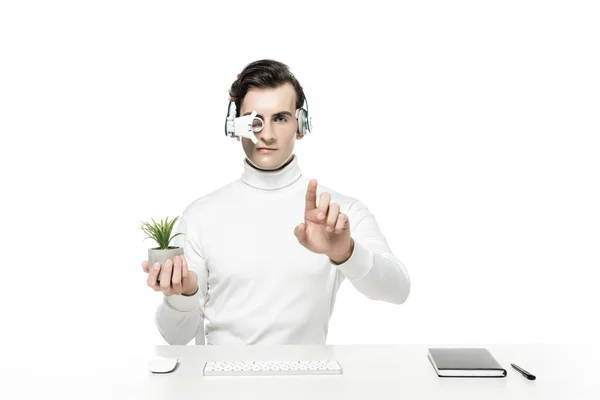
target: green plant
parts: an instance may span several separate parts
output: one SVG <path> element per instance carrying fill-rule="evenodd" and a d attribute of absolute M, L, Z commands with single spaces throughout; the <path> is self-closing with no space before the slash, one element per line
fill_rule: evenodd
<path fill-rule="evenodd" d="M 171 237 L 171 233 L 175 222 L 180 218 L 178 217 L 169 222 L 167 217 L 164 222 L 161 218 L 160 224 L 152 219 L 152 224 L 146 222 L 142 222 L 141 228 L 148 236 L 144 240 L 149 238 L 154 239 L 162 250 L 168 249 L 170 241 L 177 236 L 184 233 L 178 233 Z"/>

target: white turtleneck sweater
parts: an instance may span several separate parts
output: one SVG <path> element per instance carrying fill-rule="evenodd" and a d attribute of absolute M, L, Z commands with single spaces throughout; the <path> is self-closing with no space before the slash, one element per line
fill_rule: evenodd
<path fill-rule="evenodd" d="M 355 243 L 352 255 L 344 264 L 335 265 L 326 255 L 313 253 L 301 245 L 294 234 L 294 228 L 304 220 L 305 200 L 309 179 L 303 175 L 298 163 L 298 156 L 294 155 L 290 163 L 278 171 L 263 171 L 251 166 L 244 158 L 244 170 L 241 178 L 211 193 L 197 199 L 185 208 L 173 232 L 185 232 L 172 240 L 172 244 L 183 248 L 189 268 L 198 274 L 199 290 L 194 296 L 175 295 L 164 296 L 156 312 L 156 323 L 160 333 L 169 344 L 186 344 L 195 338 L 195 344 L 325 344 L 330 317 L 333 311 L 338 289 L 344 280 L 348 280 L 357 290 L 370 299 L 400 304 L 408 298 L 411 283 L 406 268 L 393 254 L 369 209 L 357 199 L 343 195 L 319 184 L 317 190 L 317 206 L 321 192 L 330 192 L 331 198 L 349 218 L 350 233 Z"/>

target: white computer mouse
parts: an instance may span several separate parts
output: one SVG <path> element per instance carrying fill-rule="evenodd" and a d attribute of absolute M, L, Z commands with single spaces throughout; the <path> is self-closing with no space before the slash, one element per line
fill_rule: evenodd
<path fill-rule="evenodd" d="M 149 370 L 154 373 L 166 373 L 170 372 L 174 370 L 178 362 L 178 358 L 168 357 L 157 357 L 149 361 L 148 366 Z"/>

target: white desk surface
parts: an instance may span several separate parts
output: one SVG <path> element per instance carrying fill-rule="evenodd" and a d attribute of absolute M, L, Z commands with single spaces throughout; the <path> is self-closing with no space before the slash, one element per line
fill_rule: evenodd
<path fill-rule="evenodd" d="M 57 398 L 66 399 L 233 399 L 311 399 L 357 399 L 364 400 L 387 399 L 487 399 L 600 399 L 600 372 L 597 367 L 600 354 L 598 346 L 583 345 L 579 346 L 538 344 L 492 345 L 329 345 L 235 346 L 166 346 L 146 347 L 133 345 L 74 347 L 52 347 L 22 348 L 3 343 L 0 347 L 3 356 L 0 365 L 1 398 L 10 399 Z M 201 372 L 205 362 L 211 360 L 264 360 L 268 359 L 337 359 L 345 374 L 336 376 L 204 377 Z M 428 347 L 487 347 L 509 374 L 504 378 L 441 378 L 436 375 L 426 355 Z M 179 364 L 174 372 L 157 375 L 148 371 L 147 364 L 154 355 L 179 357 Z M 510 366 L 511 361 L 537 375 L 535 382 L 527 380 Z"/>

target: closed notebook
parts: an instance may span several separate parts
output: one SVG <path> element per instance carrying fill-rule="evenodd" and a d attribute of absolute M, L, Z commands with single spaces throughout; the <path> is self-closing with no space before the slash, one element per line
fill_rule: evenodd
<path fill-rule="evenodd" d="M 487 349 L 483 348 L 428 348 L 428 357 L 436 372 L 441 377 L 505 377 L 508 373 L 500 365 Z"/>

